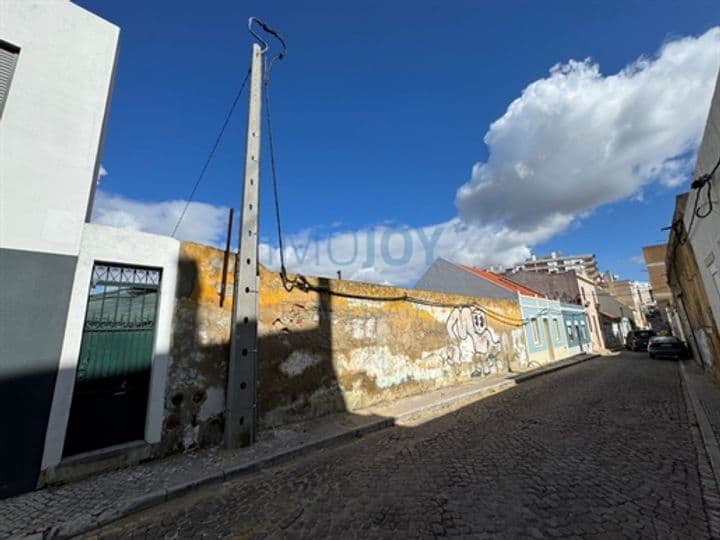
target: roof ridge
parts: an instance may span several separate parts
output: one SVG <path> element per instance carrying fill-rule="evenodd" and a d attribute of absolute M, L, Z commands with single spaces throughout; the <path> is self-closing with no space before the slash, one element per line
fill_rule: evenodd
<path fill-rule="evenodd" d="M 499 275 L 487 270 L 462 264 L 458 264 L 459 267 L 475 275 L 491 282 L 513 292 L 541 298 L 547 298 L 547 296 L 531 288 L 518 283 L 504 276 Z"/>

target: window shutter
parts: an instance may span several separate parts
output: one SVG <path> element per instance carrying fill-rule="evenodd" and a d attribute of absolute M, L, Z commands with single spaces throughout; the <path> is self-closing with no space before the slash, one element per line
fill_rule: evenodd
<path fill-rule="evenodd" d="M 17 60 L 19 49 L 10 45 L 0 41 L 0 117 L 1 117 L 7 97 L 9 93 L 10 85 Z"/>

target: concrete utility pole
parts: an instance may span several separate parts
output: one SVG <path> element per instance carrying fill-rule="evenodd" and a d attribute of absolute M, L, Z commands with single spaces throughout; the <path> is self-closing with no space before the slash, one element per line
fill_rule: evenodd
<path fill-rule="evenodd" d="M 225 448 L 235 448 L 252 444 L 255 440 L 256 418 L 257 338 L 257 311 L 259 276 L 258 271 L 258 218 L 261 97 L 263 74 L 263 54 L 266 49 L 255 42 L 252 46 L 251 73 L 244 181 L 239 232 L 239 251 L 236 259 L 231 334 L 231 342 L 228 372 L 224 435 Z"/>

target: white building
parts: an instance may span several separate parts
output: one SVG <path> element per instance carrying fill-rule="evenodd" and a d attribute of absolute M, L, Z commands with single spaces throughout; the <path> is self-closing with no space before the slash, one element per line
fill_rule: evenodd
<path fill-rule="evenodd" d="M 534 255 L 523 262 L 510 267 L 499 270 L 492 268 L 490 269 L 499 273 L 511 274 L 521 270 L 534 272 L 547 273 L 561 273 L 573 270 L 579 275 L 583 275 L 596 282 L 600 277 L 597 261 L 594 254 L 565 255 L 558 252 L 551 252 L 551 254 L 546 256 L 538 256 Z"/>
<path fill-rule="evenodd" d="M 98 158 L 102 142 L 114 72 L 119 30 L 116 26 L 67 1 L 59 0 L 0 1 L 0 278 L 6 286 L 0 287 L 0 394 L 4 410 L 16 410 L 20 402 L 24 410 L 12 416 L 6 433 L 13 433 L 0 444 L 1 465 L 12 464 L 0 477 L 8 479 L 0 484 L 0 497 L 33 488 L 38 472 L 53 391 L 82 234 L 100 164 Z"/>
<path fill-rule="evenodd" d="M 81 455 L 101 454 L 117 443 L 131 444 L 141 453 L 160 440 L 179 250 L 178 240 L 89 224 L 118 49 L 119 27 L 66 0 L 0 1 L 0 281 L 0 403 L 7 414 L 0 451 L 0 498 L 35 489 L 48 476 Z M 126 354 L 142 361 L 142 369 L 115 375 L 89 373 L 82 348 L 92 323 L 125 325 L 137 323 L 124 334 L 143 335 L 143 355 Z M 139 320 L 91 318 L 96 300 L 131 306 L 124 315 L 140 312 Z M 122 396 L 127 381 L 134 382 L 135 394 Z M 115 297 L 99 296 L 101 290 L 114 292 Z M 102 338 L 102 327 L 91 339 Z M 141 309 L 132 301 L 142 297 Z"/>
<path fill-rule="evenodd" d="M 712 99 L 708 118 L 693 175 L 693 180 L 706 179 L 701 186 L 694 186 L 688 197 L 684 215 L 684 223 L 688 238 L 693 249 L 699 271 L 714 320 L 716 328 L 720 328 L 720 203 L 717 198 L 720 191 L 720 121 L 720 76 L 719 74 Z"/>

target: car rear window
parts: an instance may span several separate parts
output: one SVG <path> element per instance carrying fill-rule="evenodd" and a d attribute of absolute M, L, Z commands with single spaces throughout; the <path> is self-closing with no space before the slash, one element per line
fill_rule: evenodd
<path fill-rule="evenodd" d="M 651 339 L 652 343 L 679 343 L 679 339 L 677 337 L 669 336 L 664 336 L 666 337 L 660 336 L 662 337 L 654 337 Z"/>
<path fill-rule="evenodd" d="M 649 338 L 653 336 L 654 336 L 654 332 L 650 331 L 639 331 L 634 334 L 638 337 L 643 338 Z"/>

